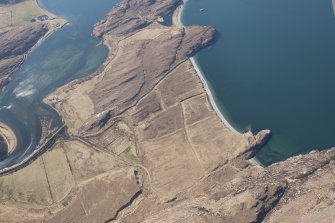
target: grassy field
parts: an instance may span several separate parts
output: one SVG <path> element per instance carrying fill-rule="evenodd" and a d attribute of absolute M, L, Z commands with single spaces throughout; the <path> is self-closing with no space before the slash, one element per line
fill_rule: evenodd
<path fill-rule="evenodd" d="M 16 26 L 23 25 L 27 23 L 30 23 L 30 20 L 36 18 L 36 17 L 41 15 L 46 14 L 38 5 L 36 1 L 37 0 L 28 0 L 26 1 L 12 5 L 0 5 L 0 29 L 3 28 L 7 28 L 12 26 Z"/>

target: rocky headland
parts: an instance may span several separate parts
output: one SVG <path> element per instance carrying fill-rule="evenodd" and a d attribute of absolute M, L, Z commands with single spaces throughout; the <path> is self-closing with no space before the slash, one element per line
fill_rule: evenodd
<path fill-rule="evenodd" d="M 210 27 L 197 26 L 183 27 L 179 24 L 164 26 L 159 23 L 163 17 L 174 12 L 182 2 L 177 0 L 124 0 L 94 27 L 93 34 L 102 38 L 110 50 L 109 56 L 98 72 L 85 79 L 72 82 L 48 96 L 44 101 L 56 109 L 64 120 L 69 136 L 57 140 L 50 150 L 26 167 L 16 172 L 0 177 L 0 222 L 188 222 L 331 222 L 334 218 L 335 184 L 335 149 L 321 152 L 315 151 L 263 168 L 249 161 L 271 135 L 267 129 L 254 136 L 251 132 L 236 134 L 224 124 L 212 108 L 203 85 L 189 58 L 203 48 L 213 43 L 216 31 Z"/>

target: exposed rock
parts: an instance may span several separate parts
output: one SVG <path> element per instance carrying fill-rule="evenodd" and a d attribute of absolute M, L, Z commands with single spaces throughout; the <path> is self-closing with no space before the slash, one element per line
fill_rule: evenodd
<path fill-rule="evenodd" d="M 155 211 L 154 214 L 145 214 L 133 213 L 134 215 L 124 219 L 123 222 L 136 222 L 135 218 L 139 218 L 141 222 L 203 222 L 206 218 L 210 222 L 309 222 L 315 221 L 326 222 L 332 222 L 334 215 L 334 191 L 335 175 L 334 171 L 335 163 L 335 149 L 322 152 L 316 152 L 301 156 L 291 158 L 286 161 L 275 164 L 264 169 L 258 169 L 253 167 L 245 169 L 242 171 L 233 172 L 228 165 L 215 171 L 191 189 L 181 194 L 171 203 L 162 205 L 160 209 Z M 139 212 L 146 209 L 144 206 Z M 231 177 L 227 178 L 229 172 Z M 143 215 L 146 217 L 139 217 Z"/>
<path fill-rule="evenodd" d="M 251 132 L 247 133 L 247 134 L 251 135 L 249 137 L 249 142 L 251 146 L 250 146 L 249 150 L 245 151 L 246 152 L 240 155 L 243 156 L 243 159 L 249 159 L 255 156 L 256 153 L 270 140 L 271 136 L 271 131 L 269 130 L 262 130 L 254 136 Z"/>

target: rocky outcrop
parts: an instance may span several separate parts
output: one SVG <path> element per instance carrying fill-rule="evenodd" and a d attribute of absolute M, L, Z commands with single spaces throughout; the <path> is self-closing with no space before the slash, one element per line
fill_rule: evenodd
<path fill-rule="evenodd" d="M 244 153 L 239 156 L 243 159 L 247 159 L 246 160 L 253 158 L 260 149 L 270 140 L 271 136 L 271 131 L 269 130 L 263 130 L 261 131 L 255 135 L 251 132 L 246 133 L 249 135 L 249 140 L 250 148 L 247 150 L 243 152 Z"/>
<path fill-rule="evenodd" d="M 136 222 L 136 217 L 142 222 L 234 222 L 238 223 L 243 222 L 331 222 L 334 218 L 334 191 L 335 175 L 334 171 L 335 163 L 335 149 L 330 150 L 321 152 L 315 151 L 305 155 L 298 156 L 262 169 L 258 169 L 255 167 L 248 167 L 238 172 L 228 165 L 223 166 L 201 180 L 199 184 L 174 198 L 173 202 L 162 204 L 162 207 L 150 214 L 145 214 L 144 218 L 136 212 L 131 216 L 122 220 L 122 222 Z M 138 212 L 144 211 L 146 207 L 142 207 Z M 144 204 L 149 208 L 150 204 Z"/>

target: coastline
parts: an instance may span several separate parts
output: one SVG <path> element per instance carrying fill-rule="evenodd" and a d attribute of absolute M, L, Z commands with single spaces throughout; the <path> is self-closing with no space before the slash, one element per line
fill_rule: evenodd
<path fill-rule="evenodd" d="M 219 117 L 226 127 L 228 128 L 234 133 L 238 135 L 244 135 L 232 126 L 229 122 L 224 116 L 218 107 L 214 99 L 213 94 L 210 88 L 209 87 L 204 75 L 194 57 L 190 57 L 190 60 L 204 87 L 206 93 L 207 93 L 210 103 L 218 117 Z M 174 25 L 185 27 L 186 26 L 182 23 L 181 18 L 184 8 L 186 2 L 188 2 L 184 0 L 182 5 L 176 9 L 175 14 L 176 12 L 176 16 L 173 17 L 177 18 L 172 20 L 178 23 Z"/>
<path fill-rule="evenodd" d="M 248 161 L 253 164 L 253 165 L 261 168 L 265 168 L 265 166 L 255 157 L 252 158 L 248 160 Z"/>
<path fill-rule="evenodd" d="M 203 73 L 201 71 L 199 66 L 195 60 L 195 58 L 191 56 L 190 61 L 191 61 L 193 66 L 202 82 L 211 104 L 218 117 L 219 117 L 226 127 L 236 134 L 241 135 L 243 135 L 243 133 L 241 133 L 234 128 L 224 116 L 219 109 L 214 99 L 212 91 L 211 91 L 205 78 Z"/>
<path fill-rule="evenodd" d="M 15 150 L 17 143 L 17 139 L 15 134 L 11 129 L 11 128 L 3 123 L 0 122 L 0 134 L 3 138 L 5 141 L 7 145 L 7 154 L 9 155 Z"/>
<path fill-rule="evenodd" d="M 57 31 L 69 23 L 68 22 L 66 19 L 60 18 L 53 18 L 55 19 L 48 20 L 46 21 L 47 25 L 48 23 L 49 29 L 45 35 L 39 39 L 33 47 L 24 54 L 24 61 L 28 55 L 29 54 L 38 47 L 48 38 Z"/>
<path fill-rule="evenodd" d="M 53 34 L 66 25 L 70 23 L 64 18 L 59 17 L 50 12 L 41 5 L 39 0 L 36 0 L 36 3 L 40 9 L 42 9 L 45 14 L 49 16 L 48 20 L 40 22 L 35 23 L 42 23 L 48 25 L 48 31 L 40 38 L 38 40 L 29 50 L 22 54 L 23 55 L 23 59 L 18 66 L 18 69 L 22 65 L 32 51 L 33 51 L 37 48 L 47 39 Z M 11 155 L 16 149 L 18 143 L 18 139 L 14 131 L 7 125 L 1 122 L 0 123 L 0 134 L 4 139 L 7 145 L 8 149 L 7 155 Z M 33 153 L 22 161 L 14 165 L 3 168 L 0 169 L 0 175 L 24 165 L 42 149 L 39 148 L 44 146 L 45 142 L 41 146 L 35 149 Z M 43 139 L 49 142 L 46 138 Z"/>
<path fill-rule="evenodd" d="M 194 68 L 204 87 L 204 89 L 206 93 L 207 94 L 211 105 L 217 115 L 226 127 L 232 131 L 234 133 L 238 135 L 243 135 L 245 134 L 238 131 L 238 130 L 234 128 L 224 116 L 222 112 L 221 112 L 214 99 L 212 91 L 209 87 L 205 77 L 194 57 L 190 57 L 190 60 Z M 183 4 L 176 9 L 173 17 L 173 21 L 174 25 L 179 26 L 185 27 L 181 20 L 182 14 L 187 0 L 183 0 Z M 260 168 L 264 168 L 265 167 L 255 156 L 252 158 L 248 160 L 251 164 Z"/>
<path fill-rule="evenodd" d="M 320 219 L 330 223 L 334 220 L 333 188 L 335 177 L 335 149 L 296 156 L 279 163 L 265 167 L 255 158 L 247 159 L 262 145 L 262 139 L 266 139 L 266 131 L 255 137 L 250 131 L 236 134 L 223 122 L 224 116 L 229 120 L 229 114 L 215 110 L 215 102 L 208 99 L 211 95 L 211 80 L 207 83 L 198 60 L 187 56 L 188 49 L 196 46 L 197 52 L 210 44 L 215 32 L 208 26 L 162 26 L 155 24 L 156 18 L 150 20 L 153 24 L 135 31 L 130 37 L 123 33 L 113 38 L 108 26 L 101 28 L 104 42 L 110 50 L 109 56 L 113 48 L 116 54 L 114 58 L 107 58 L 97 71 L 89 74 L 86 81 L 80 77 L 76 85 L 67 83 L 53 90 L 52 94 L 59 90 L 60 96 L 55 102 L 55 109 L 65 125 L 52 132 L 47 140 L 41 142 L 40 147 L 22 162 L 13 167 L 0 170 L 0 196 L 2 200 L 0 207 L 0 218 L 7 222 L 46 222 L 152 222 L 235 222 L 297 222 L 301 221 L 316 222 Z M 141 0 L 134 0 L 134 4 L 129 4 L 130 15 L 126 18 L 136 17 Z M 116 20 L 123 18 L 115 11 L 103 20 L 114 26 Z M 117 102 L 124 102 L 124 95 L 132 103 L 123 109 Z M 135 98 L 136 89 L 143 90 L 146 85 L 151 88 Z M 71 127 L 79 132 L 73 135 L 68 131 Z M 158 11 L 149 7 L 145 6 L 145 12 Z M 179 12 L 175 10 L 170 12 L 176 19 Z M 166 70 L 164 78 L 155 75 Z M 94 108 L 102 108 L 103 113 L 95 112 Z M 134 75 L 146 78 L 135 81 Z M 168 1 L 157 2 L 158 8 Z M 165 50 L 177 45 L 177 50 Z M 92 103 L 93 111 L 85 106 Z M 150 74 L 157 78 L 150 82 Z M 117 25 L 116 33 L 123 28 Z M 99 104 L 106 99 L 106 106 Z M 108 92 L 103 90 L 110 87 Z"/>
<path fill-rule="evenodd" d="M 45 14 L 49 16 L 49 19 L 44 22 L 47 23 L 49 27 L 49 29 L 47 33 L 36 42 L 36 43 L 29 51 L 25 53 L 25 58 L 26 60 L 26 56 L 39 46 L 49 37 L 54 33 L 65 26 L 66 25 L 70 24 L 69 23 L 66 19 L 58 16 L 48 11 L 43 5 L 40 1 L 41 0 L 36 0 L 37 5 L 45 12 Z"/>
<path fill-rule="evenodd" d="M 201 70 L 199 66 L 193 57 L 191 57 L 190 60 L 200 79 L 203 84 L 205 91 L 207 94 L 211 104 L 214 110 L 217 115 L 227 128 L 231 130 L 234 133 L 238 135 L 244 135 L 244 134 L 238 131 L 232 126 L 231 126 L 229 122 L 224 116 L 219 109 L 214 99 L 213 95 Z M 250 159 L 249 158 L 250 163 L 261 168 L 263 168 L 265 167 L 255 156 Z"/>

